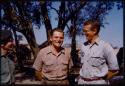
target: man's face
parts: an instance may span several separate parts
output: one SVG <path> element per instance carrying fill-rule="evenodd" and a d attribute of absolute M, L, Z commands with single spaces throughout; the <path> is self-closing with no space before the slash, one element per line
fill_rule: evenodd
<path fill-rule="evenodd" d="M 90 25 L 85 25 L 83 29 L 83 32 L 86 37 L 86 38 L 88 41 L 92 41 L 92 40 L 96 34 L 94 33 L 96 33 L 96 29 L 91 30 L 91 25 L 89 24 Z"/>
<path fill-rule="evenodd" d="M 14 48 L 12 47 L 16 44 L 15 43 L 13 39 L 10 39 L 3 47 L 3 49 L 8 51 L 12 48 Z"/>
<path fill-rule="evenodd" d="M 61 32 L 55 31 L 50 39 L 51 42 L 53 46 L 58 48 L 61 47 L 62 44 L 64 39 L 64 34 Z"/>

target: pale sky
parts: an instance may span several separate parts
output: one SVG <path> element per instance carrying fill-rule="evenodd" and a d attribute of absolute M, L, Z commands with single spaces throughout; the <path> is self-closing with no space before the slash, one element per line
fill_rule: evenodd
<path fill-rule="evenodd" d="M 119 47 L 123 47 L 123 9 L 117 10 L 117 9 L 115 6 L 113 9 L 109 14 L 109 15 L 106 16 L 106 21 L 110 24 L 106 25 L 105 24 L 105 28 L 101 28 L 100 35 L 101 38 L 106 41 L 113 45 L 115 48 L 115 46 Z M 42 24 L 40 29 L 34 29 L 34 31 L 36 38 L 37 43 L 40 44 L 44 42 L 45 40 L 46 42 L 46 33 L 44 25 L 43 26 Z M 51 15 L 51 20 L 52 28 L 56 27 L 57 25 L 57 20 L 56 22 L 53 16 L 57 16 L 56 15 L 52 10 L 52 13 L 50 13 L 55 15 Z M 82 43 L 84 42 L 85 38 L 86 37 L 77 37 L 77 42 Z M 64 44 L 72 42 L 71 41 L 71 39 L 69 39 L 66 37 L 65 36 Z M 24 40 L 22 41 L 26 41 L 25 38 L 23 38 Z"/>

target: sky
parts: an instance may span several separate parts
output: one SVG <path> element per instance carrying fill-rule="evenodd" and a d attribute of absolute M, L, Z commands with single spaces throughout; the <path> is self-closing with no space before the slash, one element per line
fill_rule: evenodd
<path fill-rule="evenodd" d="M 122 47 L 123 45 L 123 9 L 119 10 L 117 10 L 116 6 L 109 14 L 107 17 L 107 22 L 109 22 L 109 24 L 104 26 L 106 27 L 104 28 L 102 28 L 101 31 L 100 35 L 103 39 L 107 41 L 115 47 L 115 46 Z"/>
<path fill-rule="evenodd" d="M 100 38 L 101 38 L 106 41 L 110 43 L 113 47 L 123 47 L 123 9 L 118 10 L 116 9 L 118 8 L 114 7 L 109 14 L 109 15 L 106 16 L 106 21 L 110 24 L 106 24 L 105 27 L 106 28 L 101 28 L 100 34 Z M 34 33 L 36 38 L 37 44 L 42 44 L 45 40 L 46 42 L 46 36 L 45 32 L 46 34 L 45 26 L 43 25 L 42 24 L 40 29 L 34 29 Z M 57 25 L 58 24 L 57 21 L 56 22 L 54 18 L 56 15 L 54 11 L 52 11 L 51 15 L 50 13 L 51 17 L 51 20 L 52 28 L 55 28 Z M 79 43 L 83 43 L 85 41 L 85 37 L 77 37 L 76 41 Z M 71 43 L 71 39 L 69 39 L 69 38 L 65 36 L 64 43 L 64 44 L 68 44 Z M 23 43 L 26 43 L 26 41 L 24 37 L 23 38 Z M 56 3 L 55 5 L 57 5 Z"/>

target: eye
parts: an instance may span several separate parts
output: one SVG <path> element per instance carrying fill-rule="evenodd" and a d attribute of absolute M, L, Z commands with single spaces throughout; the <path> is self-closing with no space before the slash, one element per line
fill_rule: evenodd
<path fill-rule="evenodd" d="M 64 39 L 64 37 L 60 37 L 60 39 Z"/>
<path fill-rule="evenodd" d="M 92 30 L 88 29 L 87 30 L 83 30 L 83 33 L 88 33 L 92 32 Z"/>
<path fill-rule="evenodd" d="M 56 35 L 54 38 L 58 38 Z"/>

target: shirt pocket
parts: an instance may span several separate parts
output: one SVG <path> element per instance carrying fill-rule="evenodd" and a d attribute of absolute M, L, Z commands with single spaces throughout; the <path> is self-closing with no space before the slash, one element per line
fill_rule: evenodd
<path fill-rule="evenodd" d="M 104 64 L 105 62 L 105 60 L 103 58 L 99 57 L 91 57 L 89 61 L 89 64 L 93 66 L 94 67 L 98 67 Z"/>
<path fill-rule="evenodd" d="M 50 61 L 46 61 L 48 62 L 44 62 L 43 69 L 44 72 L 48 73 L 54 70 L 55 66 L 54 62 Z"/>

